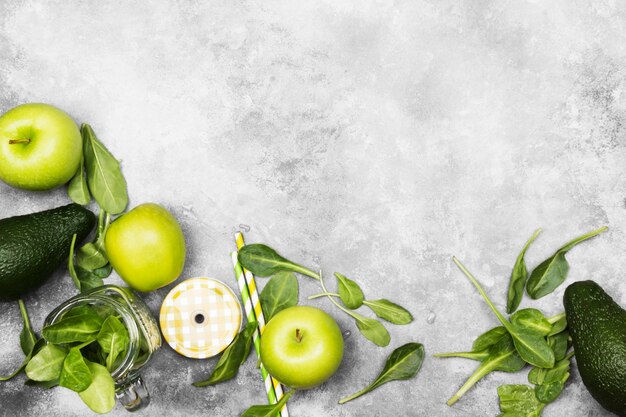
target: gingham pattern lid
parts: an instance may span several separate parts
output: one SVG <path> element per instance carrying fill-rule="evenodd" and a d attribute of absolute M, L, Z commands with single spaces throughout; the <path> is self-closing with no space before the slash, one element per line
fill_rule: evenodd
<path fill-rule="evenodd" d="M 162 303 L 160 314 L 160 324 L 163 335 L 168 344 L 177 352 L 187 357 L 194 358 L 207 358 L 219 354 L 230 344 L 240 329 L 242 321 L 241 305 L 233 292 L 225 283 L 215 279 L 202 277 L 187 279 L 172 289 Z"/>

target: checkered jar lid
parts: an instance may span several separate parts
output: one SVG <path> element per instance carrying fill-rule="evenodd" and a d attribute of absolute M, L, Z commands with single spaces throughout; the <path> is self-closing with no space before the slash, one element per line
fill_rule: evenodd
<path fill-rule="evenodd" d="M 163 301 L 160 312 L 160 324 L 163 335 L 168 344 L 178 353 L 190 358 L 209 358 L 222 352 L 232 341 L 240 329 L 242 322 L 241 306 L 233 291 L 225 284 L 217 279 L 201 277 L 188 279 L 179 284 L 170 291 Z"/>

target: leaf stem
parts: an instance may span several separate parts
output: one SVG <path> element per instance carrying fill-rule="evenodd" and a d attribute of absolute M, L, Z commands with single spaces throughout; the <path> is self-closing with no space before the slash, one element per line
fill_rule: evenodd
<path fill-rule="evenodd" d="M 27 139 L 26 138 L 22 139 L 13 139 L 9 140 L 9 144 L 11 144 L 30 143 L 31 139 Z"/>
<path fill-rule="evenodd" d="M 606 225 L 602 227 L 572 240 L 567 243 L 560 249 L 556 252 L 566 252 L 570 250 L 575 246 L 580 243 L 593 237 L 609 229 Z"/>
<path fill-rule="evenodd" d="M 485 292 L 482 287 L 474 277 L 456 257 L 453 257 L 453 260 L 459 268 L 467 277 L 477 289 L 483 298 L 497 317 L 507 330 L 511 330 L 511 325 L 508 321 L 497 309 L 489 298 Z"/>
<path fill-rule="evenodd" d="M 489 356 L 489 353 L 486 349 L 485 351 L 475 352 L 454 352 L 438 353 L 433 355 L 434 357 L 443 358 L 457 357 L 481 361 L 485 359 Z"/>
<path fill-rule="evenodd" d="M 31 323 L 24 303 L 22 299 L 18 299 L 18 302 L 20 310 L 21 315 L 26 329 L 31 330 Z"/>
<path fill-rule="evenodd" d="M 486 375 L 490 373 L 494 364 L 487 362 L 485 362 L 480 365 L 459 390 L 447 401 L 447 405 L 451 406 L 457 402 L 467 391 L 481 379 Z"/>
<path fill-rule="evenodd" d="M 292 264 L 293 271 L 312 278 L 318 280 L 320 280 L 321 272 L 319 275 L 317 274 L 313 271 L 307 268 L 300 265 L 294 264 Z"/>
<path fill-rule="evenodd" d="M 308 299 L 310 300 L 326 296 L 336 297 L 340 297 L 339 294 L 335 293 L 332 293 L 324 292 L 322 293 L 321 293 L 309 296 Z"/>
<path fill-rule="evenodd" d="M 322 272 L 320 269 L 319 277 L 320 283 L 324 292 L 324 293 L 330 300 L 330 301 L 347 314 L 354 318 L 355 320 L 360 321 L 361 321 L 359 317 L 347 309 L 342 306 L 334 300 L 334 298 L 330 295 L 334 293 L 329 292 L 326 287 L 323 280 Z"/>
<path fill-rule="evenodd" d="M 368 392 L 369 388 L 369 386 L 349 396 L 343 398 L 338 401 L 339 404 L 343 404 L 352 400 Z"/>

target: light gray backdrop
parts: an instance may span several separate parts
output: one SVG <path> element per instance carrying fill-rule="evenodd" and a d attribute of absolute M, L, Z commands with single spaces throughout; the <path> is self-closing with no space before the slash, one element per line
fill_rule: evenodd
<path fill-rule="evenodd" d="M 248 242 L 266 242 L 291 259 L 327 272 L 339 271 L 358 280 L 369 298 L 386 297 L 410 308 L 416 319 L 410 326 L 389 326 L 393 342 L 380 349 L 357 334 L 353 322 L 326 300 L 306 301 L 317 289 L 315 283 L 301 280 L 301 302 L 325 308 L 353 336 L 348 339 L 344 362 L 336 375 L 322 387 L 297 394 L 290 403 L 292 416 L 490 416 L 498 414 L 496 389 L 501 383 L 524 382 L 526 375 L 491 374 L 451 409 L 444 404 L 475 368 L 471 361 L 431 358 L 431 353 L 469 348 L 474 337 L 497 322 L 472 286 L 450 262 L 453 254 L 467 262 L 500 308 L 504 308 L 508 276 L 519 249 L 537 226 L 546 230 L 526 256 L 532 268 L 566 240 L 605 224 L 612 230 L 570 252 L 571 272 L 567 282 L 593 278 L 626 305 L 623 253 L 626 248 L 625 163 L 626 58 L 625 53 L 626 4 L 618 1 L 274 1 L 8 1 L 0 3 L 0 112 L 25 102 L 47 102 L 61 107 L 79 122 L 88 122 L 123 165 L 133 206 L 153 200 L 169 208 L 182 223 L 189 250 L 183 277 L 210 275 L 235 286 L 229 255 L 239 225 L 249 225 Z M 254 359 L 249 360 L 232 382 L 201 389 L 189 384 L 208 375 L 216 360 L 186 360 L 165 345 L 143 374 L 152 394 L 152 405 L 137 416 L 233 416 L 266 399 Z M 23 386 L 23 377 L 0 384 L 0 415 L 82 416 L 90 413 L 74 393 L 62 388 L 45 391 Z M 340 407 L 336 401 L 372 380 L 393 348 L 410 341 L 423 342 L 429 355 L 416 379 L 386 385 L 370 395 Z M 64 189 L 43 193 L 25 192 L 0 184 L 0 216 L 5 217 L 67 204 Z M 63 267 L 47 284 L 25 298 L 36 329 L 53 307 L 76 293 Z M 609 416 L 590 398 L 575 370 L 562 398 L 545 409 L 544 416 Z M 18 347 L 19 315 L 16 302 L 0 304 L 0 370 L 6 374 L 23 359 Z M 564 286 L 539 302 L 523 301 L 552 315 L 561 312 Z M 170 286 L 145 296 L 155 315 Z M 111 415 L 128 416 L 119 405 Z"/>

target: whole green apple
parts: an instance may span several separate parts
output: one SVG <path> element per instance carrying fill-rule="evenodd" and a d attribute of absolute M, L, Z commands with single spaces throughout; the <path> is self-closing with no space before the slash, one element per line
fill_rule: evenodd
<path fill-rule="evenodd" d="M 48 190 L 64 184 L 69 181 L 78 169 L 82 153 L 82 141 L 80 132 L 76 124 L 69 115 L 54 106 L 38 103 L 20 105 L 10 110 L 0 117 L 0 179 L 10 185 L 19 188 L 31 190 Z"/>
<path fill-rule="evenodd" d="M 114 221 L 106 232 L 105 241 L 105 249 L 110 262 L 114 269 L 128 285 L 139 291 L 148 292 L 167 285 L 175 280 L 183 271 L 185 256 L 185 243 L 183 233 L 179 224 L 170 212 L 159 205 L 152 203 L 147 203 L 138 206 Z"/>
<path fill-rule="evenodd" d="M 332 376 L 341 363 L 344 348 L 343 337 L 339 327 L 333 318 L 323 311 L 317 308 L 306 306 L 296 306 L 285 309 L 272 317 L 262 333 L 261 342 L 261 359 L 270 374 L 282 383 L 289 387 L 301 389 L 314 387 L 322 383 Z"/>

